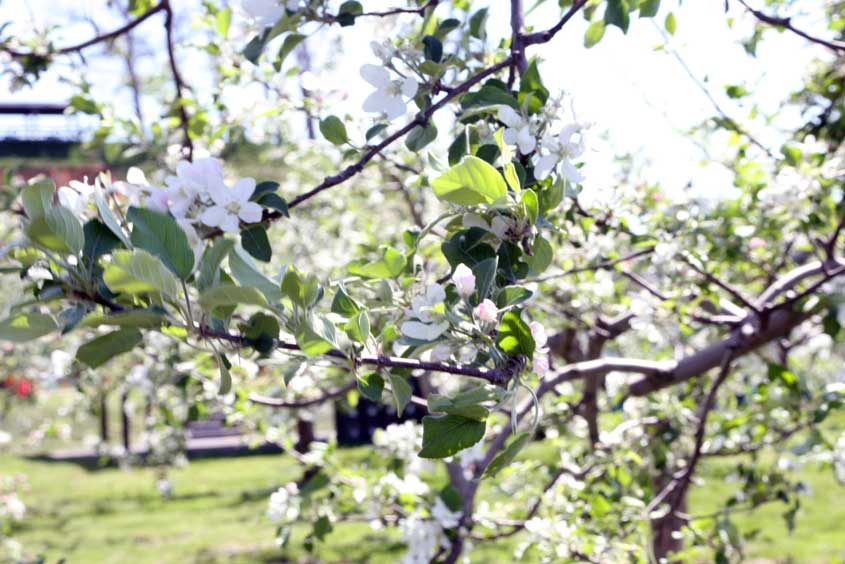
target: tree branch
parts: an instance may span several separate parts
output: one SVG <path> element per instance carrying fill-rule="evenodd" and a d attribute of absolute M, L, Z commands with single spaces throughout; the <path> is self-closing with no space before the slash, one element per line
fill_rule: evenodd
<path fill-rule="evenodd" d="M 53 51 L 53 54 L 62 55 L 79 52 L 87 48 L 102 42 L 110 41 L 128 32 L 145 21 L 153 15 L 164 10 L 169 10 L 169 0 L 163 0 L 146 12 L 122 26 L 110 32 L 98 35 L 84 42 L 64 47 Z M 18 51 L 10 49 L 4 47 L 3 49 L 13 57 L 18 58 L 33 56 L 35 53 Z"/>
<path fill-rule="evenodd" d="M 742 6 L 760 21 L 769 25 L 786 29 L 795 34 L 806 39 L 811 42 L 824 46 L 836 52 L 845 52 L 845 42 L 830 40 L 826 40 L 812 35 L 793 26 L 789 17 L 780 17 L 769 15 L 753 8 L 744 0 L 738 0 Z"/>

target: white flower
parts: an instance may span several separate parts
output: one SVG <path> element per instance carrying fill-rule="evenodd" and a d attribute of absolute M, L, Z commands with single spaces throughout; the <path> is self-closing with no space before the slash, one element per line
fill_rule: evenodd
<path fill-rule="evenodd" d="M 385 66 L 389 64 L 392 59 L 396 54 L 396 49 L 390 40 L 385 40 L 381 43 L 374 41 L 370 42 L 370 47 L 373 52 L 382 62 Z"/>
<path fill-rule="evenodd" d="M 284 8 L 280 6 L 277 0 L 242 0 L 241 7 L 248 17 L 252 20 L 254 24 L 262 27 L 266 27 L 272 25 L 284 15 Z M 288 1 L 288 5 L 294 2 Z"/>
<path fill-rule="evenodd" d="M 142 206 L 161 213 L 166 213 L 169 207 L 167 193 L 164 189 L 151 185 L 142 170 L 136 167 L 130 167 L 127 173 L 126 182 L 116 182 L 112 185 L 112 189 L 117 193 L 127 198 L 129 205 L 134 206 Z"/>
<path fill-rule="evenodd" d="M 298 487 L 293 481 L 285 486 L 281 487 L 271 495 L 267 511 L 267 516 L 271 521 L 276 522 L 290 523 L 295 521 L 299 517 L 300 509 L 300 501 L 298 495 Z"/>
<path fill-rule="evenodd" d="M 467 298 L 475 292 L 476 279 L 471 269 L 461 262 L 456 268 L 451 278 L 452 282 L 455 284 L 457 292 L 463 298 Z"/>
<path fill-rule="evenodd" d="M 486 299 L 477 305 L 474 311 L 475 316 L 481 323 L 492 323 L 496 321 L 498 317 L 498 308 L 490 299 Z"/>
<path fill-rule="evenodd" d="M 18 521 L 22 520 L 26 512 L 26 506 L 15 493 L 10 493 L 0 497 L 0 515 L 9 515 L 14 520 Z"/>
<path fill-rule="evenodd" d="M 547 343 L 548 339 L 544 326 L 538 322 L 534 321 L 529 323 L 529 328 L 535 343 L 535 351 L 533 361 L 533 370 L 538 376 L 542 377 L 549 371 L 550 367 Z"/>
<path fill-rule="evenodd" d="M 427 287 L 425 295 L 415 296 L 412 300 L 412 311 L 407 312 L 410 316 L 417 319 L 404 322 L 401 327 L 401 332 L 411 338 L 426 341 L 433 341 L 447 330 L 449 326 L 448 322 L 442 321 L 438 323 L 433 310 L 443 302 L 446 296 L 444 288 L 439 284 L 432 284 Z"/>
<path fill-rule="evenodd" d="M 583 176 L 579 170 L 572 161 L 582 155 L 585 149 L 583 133 L 585 126 L 579 123 L 573 123 L 564 127 L 558 135 L 548 134 L 543 137 L 541 144 L 545 154 L 541 156 L 534 155 L 534 176 L 540 180 L 545 179 L 559 164 L 563 174 L 569 181 L 577 183 L 583 181 Z M 573 140 L 573 136 L 577 136 L 577 140 Z"/>
<path fill-rule="evenodd" d="M 438 343 L 430 352 L 430 362 L 446 362 L 450 360 L 452 353 L 452 349 L 448 344 L 444 343 Z"/>
<path fill-rule="evenodd" d="M 431 510 L 432 517 L 439 523 L 442 528 L 447 529 L 455 528 L 460 524 L 460 520 L 462 516 L 462 511 L 452 511 L 438 495 Z"/>
<path fill-rule="evenodd" d="M 255 223 L 261 220 L 262 214 L 262 209 L 260 205 L 249 200 L 255 190 L 256 184 L 253 178 L 244 178 L 237 181 L 233 187 L 228 188 L 222 180 L 210 186 L 209 192 L 215 205 L 211 206 L 202 213 L 200 217 L 201 222 L 211 227 L 218 227 L 227 232 L 239 232 L 239 219 L 246 223 Z"/>
<path fill-rule="evenodd" d="M 385 114 L 389 122 L 404 115 L 407 110 L 405 98 L 413 98 L 416 94 L 418 86 L 416 81 L 410 77 L 402 79 L 392 80 L 390 73 L 386 68 L 376 65 L 366 64 L 360 68 L 361 77 L 377 89 L 368 96 L 363 105 L 363 109 L 367 112 Z"/>
<path fill-rule="evenodd" d="M 510 219 L 500 215 L 497 215 L 491 220 L 490 229 L 498 238 L 503 240 L 508 238 L 508 233 L 514 227 L 513 223 Z"/>
<path fill-rule="evenodd" d="M 177 164 L 176 175 L 169 176 L 166 180 L 167 187 L 166 191 L 171 213 L 176 217 L 187 217 L 198 202 L 198 198 L 203 198 L 209 194 L 212 186 L 217 186 L 223 183 L 223 166 L 220 160 L 212 158 L 203 158 L 193 162 L 181 161 Z"/>
<path fill-rule="evenodd" d="M 540 349 L 546 346 L 547 342 L 547 336 L 543 325 L 535 321 L 529 322 L 529 327 L 536 346 L 536 348 Z"/>
<path fill-rule="evenodd" d="M 402 564 L 428 564 L 441 547 L 448 547 L 448 540 L 438 522 L 430 520 L 423 519 L 419 514 L 415 513 L 400 521 L 399 526 L 402 532 L 402 538 L 408 547 L 408 551 L 402 560 Z"/>
<path fill-rule="evenodd" d="M 74 180 L 69 182 L 69 186 L 63 186 L 58 189 L 58 198 L 61 205 L 69 209 L 74 215 L 79 216 L 83 215 L 92 199 L 95 188 L 95 186 L 87 184 L 87 178 L 82 182 Z"/>
<path fill-rule="evenodd" d="M 536 140 L 531 131 L 530 125 L 527 119 L 526 119 L 509 106 L 501 105 L 498 111 L 498 119 L 506 125 L 503 135 L 503 141 L 510 145 L 516 144 L 521 154 L 530 154 L 536 147 Z"/>

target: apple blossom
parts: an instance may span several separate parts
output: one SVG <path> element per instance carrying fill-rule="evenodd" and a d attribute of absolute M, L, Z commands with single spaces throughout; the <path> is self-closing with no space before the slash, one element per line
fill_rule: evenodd
<path fill-rule="evenodd" d="M 452 281 L 455 285 L 458 295 L 464 298 L 471 296 L 475 291 L 476 279 L 471 269 L 461 262 L 456 268 L 451 278 Z"/>
<path fill-rule="evenodd" d="M 379 65 L 365 64 L 360 69 L 361 77 L 377 89 L 371 93 L 364 102 L 363 109 L 367 112 L 383 114 L 391 121 L 404 115 L 407 110 L 405 99 L 415 97 L 418 87 L 417 81 L 410 77 L 399 79 L 392 79 L 389 70 Z"/>
<path fill-rule="evenodd" d="M 484 299 L 481 303 L 478 304 L 474 310 L 475 317 L 482 323 L 492 323 L 496 321 L 498 317 L 498 309 L 494 302 L 488 299 Z"/>
<path fill-rule="evenodd" d="M 498 119 L 507 126 L 502 134 L 504 142 L 512 145 L 516 144 L 521 154 L 530 154 L 536 148 L 536 139 L 531 130 L 530 122 L 512 108 L 503 104 L 498 111 Z"/>
<path fill-rule="evenodd" d="M 534 155 L 534 174 L 539 179 L 545 179 L 556 167 L 560 166 L 563 176 L 571 182 L 578 183 L 583 181 L 583 175 L 573 162 L 585 152 L 584 137 L 583 133 L 585 126 L 579 123 L 573 123 L 566 126 L 556 135 L 548 133 L 541 140 L 542 155 Z M 573 136 L 578 136 L 574 141 Z"/>
<path fill-rule="evenodd" d="M 221 181 L 213 182 L 209 188 L 209 192 L 214 203 L 211 207 L 207 208 L 200 216 L 200 221 L 211 227 L 218 227 L 227 232 L 239 232 L 239 221 L 246 223 L 255 223 L 260 221 L 262 216 L 262 209 L 260 205 L 249 200 L 256 188 L 255 180 L 251 178 L 239 179 L 230 189 Z"/>

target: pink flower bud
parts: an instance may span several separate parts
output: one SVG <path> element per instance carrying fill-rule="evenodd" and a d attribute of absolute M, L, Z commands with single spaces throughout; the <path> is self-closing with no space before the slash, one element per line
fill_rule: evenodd
<path fill-rule="evenodd" d="M 469 267 L 462 263 L 457 266 L 451 279 L 455 286 L 458 293 L 462 298 L 466 298 L 473 294 L 475 290 L 476 278 Z"/>
<path fill-rule="evenodd" d="M 490 299 L 485 299 L 475 308 L 474 313 L 476 318 L 483 323 L 491 323 L 496 321 L 498 317 L 498 309 L 494 303 Z"/>

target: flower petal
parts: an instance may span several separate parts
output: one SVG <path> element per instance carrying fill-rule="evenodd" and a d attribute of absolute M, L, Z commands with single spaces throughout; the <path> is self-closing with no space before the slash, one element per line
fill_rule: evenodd
<path fill-rule="evenodd" d="M 217 205 L 219 206 L 213 206 L 207 209 L 201 214 L 199 219 L 202 223 L 211 227 L 219 227 L 223 221 L 228 212 L 224 207 Z"/>
<path fill-rule="evenodd" d="M 129 183 L 143 186 L 148 185 L 148 183 L 144 173 L 142 170 L 136 167 L 130 167 L 127 172 L 126 179 Z"/>
<path fill-rule="evenodd" d="M 373 86 L 379 89 L 384 89 L 390 86 L 390 74 L 388 70 L 382 66 L 370 64 L 363 64 L 360 69 L 360 74 L 363 79 Z"/>
<path fill-rule="evenodd" d="M 408 98 L 412 98 L 416 95 L 418 88 L 418 83 L 411 77 L 406 77 L 402 83 L 401 91 L 404 96 Z"/>
<path fill-rule="evenodd" d="M 240 219 L 246 223 L 256 223 L 260 221 L 262 217 L 262 209 L 260 205 L 254 202 L 247 202 L 241 206 L 238 215 Z"/>
<path fill-rule="evenodd" d="M 236 233 L 239 231 L 239 220 L 237 215 L 229 213 L 227 213 L 223 218 L 219 227 L 225 232 Z"/>
<path fill-rule="evenodd" d="M 406 113 L 407 109 L 405 101 L 399 96 L 391 96 L 387 98 L 384 110 L 388 120 L 392 121 L 397 118 L 401 117 Z"/>
<path fill-rule="evenodd" d="M 247 202 L 254 193 L 256 186 L 256 181 L 252 178 L 242 178 L 236 182 L 232 189 L 235 199 L 240 202 Z"/>
<path fill-rule="evenodd" d="M 363 105 L 364 112 L 383 113 L 390 97 L 381 90 L 376 90 L 367 97 Z"/>
<path fill-rule="evenodd" d="M 519 128 L 522 124 L 522 117 L 512 108 L 505 105 L 500 105 L 498 112 L 498 119 L 507 126 L 511 128 Z"/>

